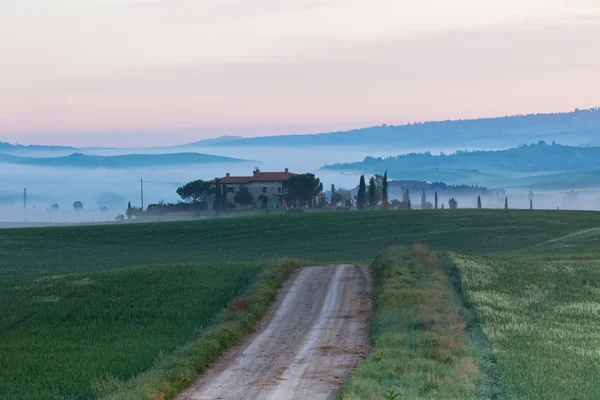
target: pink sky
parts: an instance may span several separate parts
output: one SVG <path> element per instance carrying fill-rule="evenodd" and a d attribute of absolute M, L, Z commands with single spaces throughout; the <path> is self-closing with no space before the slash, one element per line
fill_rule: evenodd
<path fill-rule="evenodd" d="M 225 134 L 248 136 L 290 133 L 311 133 L 383 124 L 401 124 L 413 121 L 497 116 L 526 113 L 563 111 L 600 106 L 600 54 L 597 50 L 600 33 L 600 2 L 595 0 L 506 0 L 502 2 L 474 0 L 400 2 L 393 0 L 255 0 L 152 1 L 114 0 L 45 1 L 24 0 L 4 5 L 0 20 L 0 140 L 24 143 L 119 146 L 173 145 Z"/>

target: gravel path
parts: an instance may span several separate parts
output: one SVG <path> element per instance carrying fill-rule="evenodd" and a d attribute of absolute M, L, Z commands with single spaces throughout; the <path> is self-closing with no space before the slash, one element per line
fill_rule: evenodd
<path fill-rule="evenodd" d="M 179 396 L 179 400 L 238 399 L 271 399 L 275 400 L 296 399 L 333 399 L 340 386 L 348 377 L 352 369 L 368 352 L 368 326 L 371 309 L 372 278 L 370 268 L 366 266 L 338 265 L 340 266 L 303 268 L 280 292 L 277 301 L 255 334 L 251 335 L 244 343 L 227 354 L 190 388 Z"/>

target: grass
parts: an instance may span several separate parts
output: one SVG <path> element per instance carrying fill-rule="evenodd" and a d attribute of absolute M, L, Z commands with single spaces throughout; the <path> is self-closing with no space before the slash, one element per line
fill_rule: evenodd
<path fill-rule="evenodd" d="M 0 230 L 0 280 L 36 277 L 130 267 L 134 265 L 150 265 L 197 262 L 261 262 L 285 256 L 310 260 L 316 263 L 353 262 L 371 262 L 379 252 L 393 245 L 422 243 L 434 249 L 483 254 L 522 250 L 558 237 L 568 235 L 580 229 L 597 228 L 600 224 L 600 213 L 586 212 L 509 210 L 477 210 L 435 211 L 394 211 L 309 213 L 183 222 L 26 229 Z M 600 249 L 590 245 L 591 250 L 600 255 Z"/>
<path fill-rule="evenodd" d="M 487 344 L 477 340 L 468 332 L 466 311 L 456 297 L 451 283 L 438 261 L 437 255 L 418 244 L 411 249 L 404 247 L 393 247 L 380 254 L 375 260 L 373 266 L 376 283 L 375 312 L 371 325 L 372 353 L 359 367 L 340 392 L 341 400 L 394 398 L 398 397 L 414 399 L 479 398 L 490 398 L 497 390 L 495 383 L 488 375 L 488 367 L 486 363 Z"/>
<path fill-rule="evenodd" d="M 600 399 L 598 350 L 600 346 L 600 334 L 597 327 L 600 322 L 600 260 L 559 260 L 551 261 L 526 258 L 500 258 L 453 254 L 453 258 L 460 271 L 465 294 L 476 310 L 479 322 L 492 343 L 501 378 L 503 399 Z"/>
<path fill-rule="evenodd" d="M 216 263 L 138 267 L 99 272 L 14 280 L 0 283 L 0 376 L 0 397 L 10 399 L 87 399 L 109 394 L 114 398 L 142 398 L 137 392 L 143 392 L 157 398 L 191 382 L 200 371 L 226 348 L 235 343 L 249 331 L 266 309 L 278 286 L 289 276 L 296 264 L 290 261 L 274 265 L 259 263 L 220 264 Z M 231 300 L 244 293 L 247 307 L 225 310 Z M 119 396 L 127 388 L 129 397 Z M 136 390 L 132 390 L 131 379 L 135 381 Z"/>
<path fill-rule="evenodd" d="M 266 309 L 277 288 L 293 270 L 297 261 L 274 265 L 267 260 L 287 256 L 311 260 L 315 263 L 369 262 L 390 246 L 422 243 L 440 253 L 436 268 L 402 248 L 385 251 L 374 264 L 377 281 L 377 313 L 373 323 L 374 352 L 341 392 L 348 398 L 386 398 L 400 393 L 409 398 L 490 398 L 499 394 L 506 398 L 598 398 L 593 378 L 598 377 L 596 328 L 598 311 L 600 212 L 489 210 L 403 211 L 304 213 L 293 215 L 269 215 L 188 222 L 0 230 L 0 397 L 12 399 L 166 399 L 191 382 L 213 360 L 250 330 Z M 451 250 L 452 260 L 444 255 Z"/>

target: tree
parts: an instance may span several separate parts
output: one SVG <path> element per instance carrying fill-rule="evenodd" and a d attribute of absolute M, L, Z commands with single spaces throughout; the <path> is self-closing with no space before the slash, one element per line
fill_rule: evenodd
<path fill-rule="evenodd" d="M 369 183 L 368 196 L 369 194 L 369 207 L 372 209 L 376 208 L 377 203 L 376 202 L 376 191 L 377 193 L 375 177 L 371 177 Z"/>
<path fill-rule="evenodd" d="M 331 205 L 335 204 L 337 202 L 334 202 L 335 190 L 335 186 L 332 182 L 331 187 L 331 195 L 330 197 L 331 201 Z"/>
<path fill-rule="evenodd" d="M 407 204 L 408 210 L 411 210 L 412 208 L 411 204 L 411 200 L 409 198 Z"/>
<path fill-rule="evenodd" d="M 452 209 L 456 209 L 458 208 L 458 204 L 457 200 L 454 197 L 449 200 L 449 208 Z"/>
<path fill-rule="evenodd" d="M 361 175 L 360 180 L 359 187 L 356 200 L 357 200 L 357 208 L 362 211 L 365 207 L 366 189 L 365 179 L 364 175 Z"/>
<path fill-rule="evenodd" d="M 125 218 L 126 217 L 122 214 L 118 214 L 115 218 L 115 221 L 120 222 L 124 220 Z"/>
<path fill-rule="evenodd" d="M 341 191 L 337 191 L 333 193 L 331 199 L 331 205 L 336 205 L 341 202 L 344 202 L 344 195 Z"/>
<path fill-rule="evenodd" d="M 508 210 L 508 197 L 505 197 L 505 201 L 504 208 L 506 210 Z"/>
<path fill-rule="evenodd" d="M 56 212 L 57 211 L 61 208 L 60 207 L 58 203 L 56 203 L 51 206 L 51 210 Z"/>
<path fill-rule="evenodd" d="M 533 210 L 533 199 L 530 199 L 530 210 Z"/>
<path fill-rule="evenodd" d="M 222 188 L 222 195 L 221 202 L 222 200 L 222 205 L 221 207 L 222 211 L 227 211 L 228 209 L 227 189 L 226 185 L 223 185 Z"/>
<path fill-rule="evenodd" d="M 83 203 L 80 201 L 75 201 L 73 204 L 73 208 L 75 211 L 79 211 L 83 209 Z"/>
<path fill-rule="evenodd" d="M 107 213 L 108 211 L 108 207 L 101 207 L 100 210 L 101 213 Z"/>
<path fill-rule="evenodd" d="M 482 209 L 482 207 L 481 196 L 478 196 L 477 201 L 477 209 Z"/>
<path fill-rule="evenodd" d="M 406 189 L 405 193 L 403 195 L 403 201 L 407 203 L 410 201 L 410 194 L 409 189 Z"/>
<path fill-rule="evenodd" d="M 198 180 L 187 183 L 183 186 L 178 188 L 176 192 L 185 202 L 194 203 L 202 202 L 207 199 L 211 192 L 211 187 L 210 183 L 202 180 Z"/>
<path fill-rule="evenodd" d="M 384 174 L 382 185 L 382 202 L 383 208 L 389 208 L 390 206 L 389 200 L 388 197 L 388 184 L 387 169 Z"/>
<path fill-rule="evenodd" d="M 427 209 L 427 200 L 426 195 L 424 190 L 422 191 L 421 204 L 421 209 L 423 210 Z"/>
<path fill-rule="evenodd" d="M 216 177 L 215 182 L 215 187 L 214 189 L 215 195 L 213 207 L 214 211 L 218 214 L 222 209 L 222 194 L 221 190 L 220 179 Z"/>
<path fill-rule="evenodd" d="M 249 190 L 248 186 L 241 186 L 237 192 L 235 194 L 233 198 L 234 203 L 242 206 L 242 207 L 251 205 L 254 201 L 252 193 Z"/>
<path fill-rule="evenodd" d="M 126 210 L 125 214 L 127 217 L 129 219 L 133 218 L 134 215 L 134 211 L 132 207 L 130 202 L 128 202 L 127 210 Z"/>
<path fill-rule="evenodd" d="M 436 190 L 435 195 L 435 209 L 438 209 L 438 193 Z"/>
<path fill-rule="evenodd" d="M 312 207 L 312 199 L 323 190 L 323 185 L 318 177 L 317 179 L 314 174 L 310 173 L 291 176 L 288 181 L 284 182 L 284 186 L 287 190 L 289 196 L 295 198 L 304 204 L 307 203 Z"/>

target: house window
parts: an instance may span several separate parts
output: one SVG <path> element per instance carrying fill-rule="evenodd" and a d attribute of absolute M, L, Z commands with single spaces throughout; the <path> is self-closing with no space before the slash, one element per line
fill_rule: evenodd
<path fill-rule="evenodd" d="M 282 187 L 278 187 L 278 193 L 282 193 Z"/>
<path fill-rule="evenodd" d="M 227 188 L 227 192 L 229 193 L 233 193 L 235 192 L 235 188 L 230 186 L 230 187 Z"/>
<path fill-rule="evenodd" d="M 263 187 L 262 190 L 263 193 L 267 193 L 267 187 Z"/>

